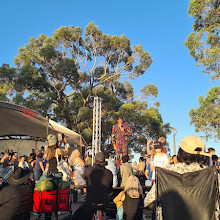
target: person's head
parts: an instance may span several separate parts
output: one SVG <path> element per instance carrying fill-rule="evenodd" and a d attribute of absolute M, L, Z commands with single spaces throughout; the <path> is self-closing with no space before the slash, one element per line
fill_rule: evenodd
<path fill-rule="evenodd" d="M 151 155 L 145 154 L 145 156 L 146 164 L 150 164 L 151 160 Z"/>
<path fill-rule="evenodd" d="M 144 161 L 144 157 L 140 157 L 139 160 L 139 162 L 143 162 Z"/>
<path fill-rule="evenodd" d="M 35 153 L 35 149 L 32 149 L 32 153 Z"/>
<path fill-rule="evenodd" d="M 106 165 L 105 160 L 105 156 L 103 152 L 98 152 L 95 156 L 95 164 L 98 165 L 105 166 Z"/>
<path fill-rule="evenodd" d="M 188 165 L 192 164 L 193 163 L 197 163 L 202 167 L 204 166 L 202 165 L 209 166 L 209 165 L 210 162 L 208 153 L 205 153 L 205 145 L 204 141 L 200 138 L 195 136 L 187 136 L 189 137 L 185 137 L 181 142 L 180 147 L 178 152 L 177 157 L 178 162 L 187 164 Z"/>
<path fill-rule="evenodd" d="M 48 146 L 57 146 L 58 140 L 57 142 L 57 137 L 55 135 L 51 134 L 50 134 L 47 136 Z"/>
<path fill-rule="evenodd" d="M 215 149 L 213 148 L 208 148 L 208 152 L 211 156 L 214 155 L 215 155 Z"/>
<path fill-rule="evenodd" d="M 22 164 L 25 160 L 25 156 L 21 156 L 20 158 L 20 162 L 22 162 Z"/>
<path fill-rule="evenodd" d="M 154 142 L 154 147 L 155 153 L 161 153 L 162 151 L 162 143 L 157 141 L 158 142 Z"/>
<path fill-rule="evenodd" d="M 174 164 L 178 163 L 177 156 L 175 155 L 173 155 L 172 158 Z"/>
<path fill-rule="evenodd" d="M 37 154 L 37 158 L 43 158 L 43 154 L 44 153 L 40 152 Z"/>
<path fill-rule="evenodd" d="M 148 155 L 146 151 L 144 156 L 146 160 L 148 157 Z"/>
<path fill-rule="evenodd" d="M 45 149 L 43 145 L 41 148 L 41 152 L 43 153 Z"/>
<path fill-rule="evenodd" d="M 49 160 L 50 160 L 55 157 L 56 150 L 57 144 L 57 137 L 55 135 L 51 134 L 50 134 L 47 136 L 48 146 L 46 150 L 46 159 Z"/>
<path fill-rule="evenodd" d="M 121 161 L 122 159 L 122 163 L 125 163 L 129 161 L 129 156 L 127 155 L 123 155 Z"/>
<path fill-rule="evenodd" d="M 213 166 L 214 165 L 216 165 L 218 160 L 218 156 L 216 155 L 212 155 Z"/>
<path fill-rule="evenodd" d="M 119 116 L 117 122 L 118 120 L 118 124 L 122 124 L 123 122 L 123 117 L 121 116 Z"/>
<path fill-rule="evenodd" d="M 16 161 L 18 160 L 18 157 L 15 153 L 12 157 L 13 160 Z"/>
<path fill-rule="evenodd" d="M 143 197 L 143 191 L 140 183 L 137 177 L 133 175 L 129 176 L 129 177 L 127 181 L 124 189 L 125 193 L 126 193 L 131 197 L 140 197 L 141 194 Z"/>
<path fill-rule="evenodd" d="M 13 149 L 11 149 L 11 153 L 13 153 Z"/>
<path fill-rule="evenodd" d="M 166 139 L 164 137 L 160 137 L 158 140 L 158 142 L 159 142 L 164 146 L 166 143 Z"/>
<path fill-rule="evenodd" d="M 89 152 L 86 153 L 86 158 L 91 158 L 91 154 L 90 156 Z"/>
<path fill-rule="evenodd" d="M 74 149 L 76 150 L 73 150 L 68 160 L 70 165 L 73 166 L 75 163 L 75 159 L 79 157 L 80 157 L 80 151 L 78 149 Z"/>

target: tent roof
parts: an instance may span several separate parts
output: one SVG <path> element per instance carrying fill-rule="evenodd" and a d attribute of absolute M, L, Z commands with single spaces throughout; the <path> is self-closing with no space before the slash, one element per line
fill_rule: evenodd
<path fill-rule="evenodd" d="M 0 130 L 0 137 L 7 136 L 28 136 L 38 138 L 47 138 L 47 124 L 48 126 L 48 134 L 52 134 L 63 133 L 67 141 L 71 145 L 76 145 L 81 146 L 82 139 L 80 135 L 73 131 L 59 124 L 54 121 L 49 119 L 49 124 L 46 118 L 31 110 L 20 106 L 5 102 L 0 101 L 0 119 L 1 123 Z"/>

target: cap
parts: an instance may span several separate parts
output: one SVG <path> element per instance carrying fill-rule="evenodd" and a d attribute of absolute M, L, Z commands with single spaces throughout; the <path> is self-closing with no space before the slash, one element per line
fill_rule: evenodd
<path fill-rule="evenodd" d="M 47 137 L 48 142 L 48 146 L 52 146 L 56 144 L 57 142 L 57 137 L 55 135 L 51 134 L 50 133 Z"/>
<path fill-rule="evenodd" d="M 183 139 L 181 142 L 179 147 L 186 152 L 192 154 L 197 154 L 206 156 L 210 156 L 209 154 L 205 152 L 205 143 L 201 138 L 194 136 L 188 136 L 184 138 Z"/>

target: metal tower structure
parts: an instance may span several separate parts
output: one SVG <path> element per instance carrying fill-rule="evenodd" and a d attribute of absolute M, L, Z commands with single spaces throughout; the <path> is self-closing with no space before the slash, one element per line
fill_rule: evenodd
<path fill-rule="evenodd" d="M 93 166 L 94 156 L 96 153 L 101 151 L 101 105 L 102 101 L 100 97 L 94 97 L 93 108 L 93 128 L 92 145 L 92 164 Z"/>

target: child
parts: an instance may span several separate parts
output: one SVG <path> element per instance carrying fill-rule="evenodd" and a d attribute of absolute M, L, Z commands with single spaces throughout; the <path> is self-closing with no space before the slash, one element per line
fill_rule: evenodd
<path fill-rule="evenodd" d="M 162 142 L 155 142 L 153 145 L 154 149 L 154 153 L 153 158 L 151 164 L 151 170 L 153 171 L 152 178 L 153 182 L 155 182 L 155 167 L 163 167 L 165 168 L 169 163 L 169 159 L 166 153 L 163 152 L 163 147 L 161 143 Z"/>

